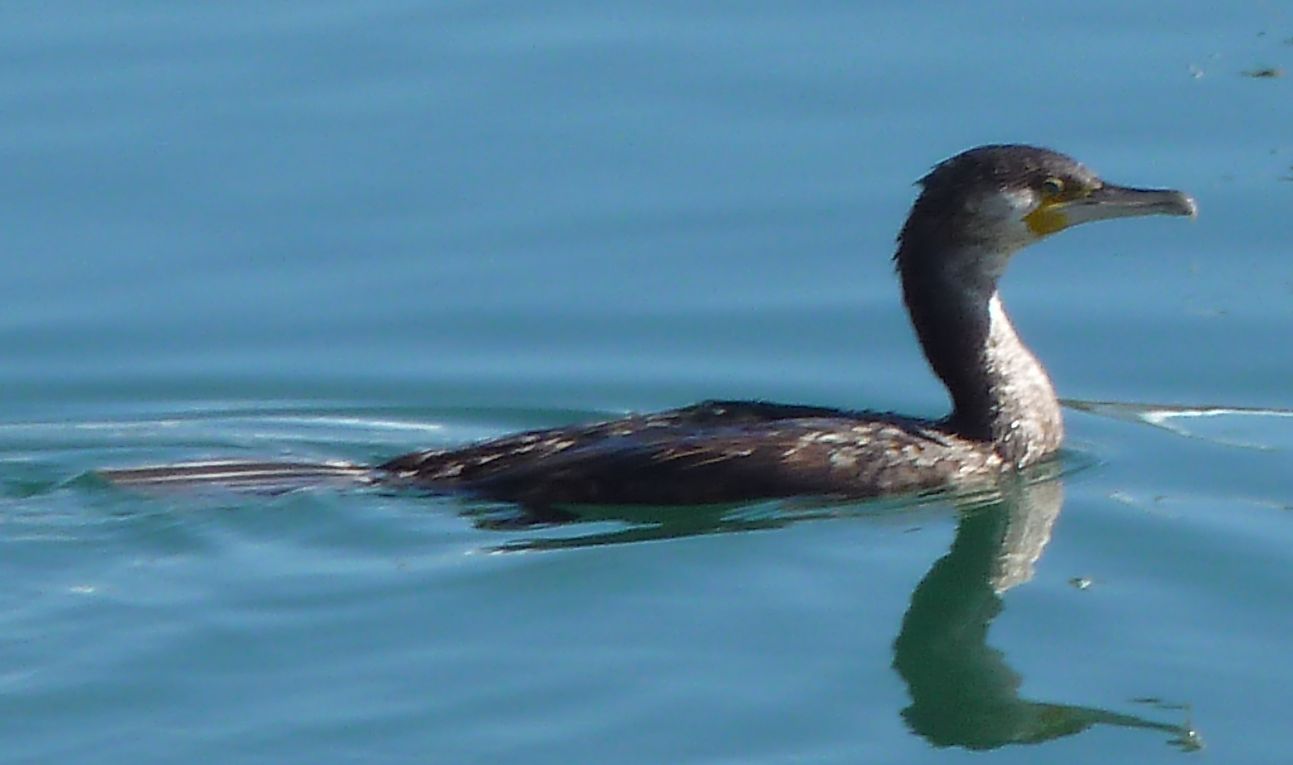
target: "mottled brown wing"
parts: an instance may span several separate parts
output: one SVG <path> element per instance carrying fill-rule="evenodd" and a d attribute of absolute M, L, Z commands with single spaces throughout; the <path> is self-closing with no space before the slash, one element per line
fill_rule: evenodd
<path fill-rule="evenodd" d="M 702 504 L 787 496 L 828 495 L 859 497 L 945 486 L 966 469 L 981 469 L 991 455 L 948 441 L 925 422 L 890 417 L 853 415 L 832 410 L 718 402 L 656 415 L 522 434 L 461 449 L 407 455 L 381 467 L 399 478 L 440 490 L 457 490 L 528 504 Z"/>

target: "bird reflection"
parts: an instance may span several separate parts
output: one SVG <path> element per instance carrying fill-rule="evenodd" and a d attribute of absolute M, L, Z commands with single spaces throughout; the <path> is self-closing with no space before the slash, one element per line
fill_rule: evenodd
<path fill-rule="evenodd" d="M 1011 487 L 997 503 L 962 513 L 950 552 L 935 562 L 913 593 L 894 647 L 893 666 L 906 684 L 912 702 L 901 713 L 910 729 L 936 746 L 957 746 L 976 750 L 991 749 L 1010 744 L 1038 743 L 1078 733 L 1098 724 L 1158 730 L 1173 734 L 1170 742 L 1186 751 L 1201 747 L 1200 739 L 1190 725 L 1168 724 L 1096 708 L 1030 700 L 1018 695 L 1023 678 L 1009 666 L 1003 653 L 987 644 L 989 624 L 1003 609 L 1002 596 L 1013 587 L 1028 581 L 1049 537 L 1063 501 L 1062 483 L 1057 477 Z"/>
<path fill-rule="evenodd" d="M 900 713 L 911 731 L 936 746 L 986 750 L 1014 744 L 1035 744 L 1079 733 L 1097 725 L 1160 731 L 1169 735 L 1168 743 L 1188 752 L 1202 748 L 1202 740 L 1189 723 L 1166 723 L 1092 707 L 1030 700 L 1019 695 L 1023 679 L 1008 663 L 1005 654 L 987 644 L 989 626 L 1004 608 L 1003 595 L 1030 580 L 1064 502 L 1059 466 L 1052 462 L 997 485 L 992 492 L 961 497 L 957 531 L 949 552 L 935 562 L 914 591 L 894 645 L 893 666 L 906 685 L 912 702 Z M 807 520 L 876 513 L 877 503 L 831 505 L 820 504 L 765 506 L 766 512 L 739 511 L 740 505 L 681 508 L 583 508 L 579 511 L 486 504 L 467 511 L 479 527 L 492 529 L 575 528 L 599 521 L 600 530 L 570 536 L 528 537 L 492 549 L 499 551 L 545 550 L 625 543 L 779 527 Z M 1182 709 L 1159 703 L 1159 709 Z"/>
<path fill-rule="evenodd" d="M 1036 744 L 1079 733 L 1098 725 L 1157 731 L 1168 734 L 1168 743 L 1188 752 L 1202 748 L 1202 740 L 1189 723 L 1168 723 L 1093 707 L 1032 700 L 1019 695 L 1023 678 L 987 640 L 991 623 L 1004 609 L 1003 595 L 1031 579 L 1064 503 L 1058 464 L 1051 462 L 1000 482 L 984 493 L 927 498 L 932 502 L 952 502 L 960 506 L 956 534 L 948 552 L 936 561 L 914 590 L 893 647 L 892 665 L 905 684 L 911 701 L 900 713 L 910 730 L 935 746 L 985 750 L 1009 745 Z M 488 548 L 487 552 L 522 552 L 619 544 L 775 528 L 809 520 L 909 512 L 912 501 L 901 504 L 801 502 L 692 507 L 532 507 L 507 503 L 460 503 L 460 511 L 479 528 L 522 534 L 509 542 Z M 1157 702 L 1158 709 L 1174 708 Z"/>

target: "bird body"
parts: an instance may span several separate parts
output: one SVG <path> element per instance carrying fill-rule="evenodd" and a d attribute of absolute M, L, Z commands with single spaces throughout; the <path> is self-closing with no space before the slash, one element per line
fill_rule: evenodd
<path fill-rule="evenodd" d="M 399 481 L 450 491 L 461 491 L 538 506 L 557 504 L 705 504 L 802 495 L 860 497 L 936 489 L 1001 472 L 1007 464 L 988 444 L 954 434 L 942 423 L 894 415 L 746 401 L 710 401 L 679 409 L 589 424 L 526 432 L 462 448 L 425 451 L 404 455 L 379 466 L 378 471 Z"/>

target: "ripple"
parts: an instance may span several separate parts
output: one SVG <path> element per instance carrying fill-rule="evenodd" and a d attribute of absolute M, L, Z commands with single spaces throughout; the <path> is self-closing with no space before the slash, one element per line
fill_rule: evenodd
<path fill-rule="evenodd" d="M 1293 452 L 1293 409 L 1221 406 L 1188 406 L 1145 403 L 1065 400 L 1064 405 L 1089 413 L 1120 420 L 1147 424 L 1185 437 L 1203 440 L 1222 445 L 1265 451 Z"/>

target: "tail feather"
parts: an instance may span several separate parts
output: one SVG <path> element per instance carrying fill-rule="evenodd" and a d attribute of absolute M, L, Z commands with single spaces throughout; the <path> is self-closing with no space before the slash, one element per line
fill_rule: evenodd
<path fill-rule="evenodd" d="M 209 487 L 222 489 L 277 492 L 312 486 L 340 484 L 369 484 L 375 481 L 372 467 L 347 463 L 314 463 L 247 461 L 209 461 L 123 469 L 105 469 L 96 471 L 96 475 L 112 484 L 125 487 L 149 489 Z"/>

